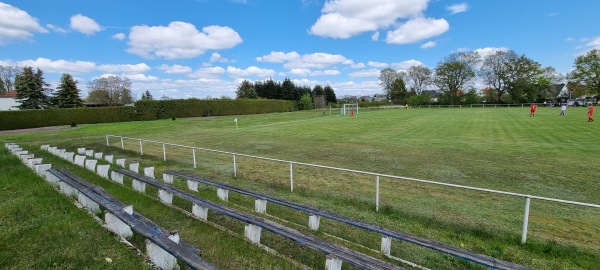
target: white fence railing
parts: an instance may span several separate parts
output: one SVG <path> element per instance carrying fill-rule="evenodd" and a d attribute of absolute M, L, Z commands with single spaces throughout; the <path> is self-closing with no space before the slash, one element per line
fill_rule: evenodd
<path fill-rule="evenodd" d="M 293 164 L 300 165 L 360 174 L 375 176 L 376 186 L 376 193 L 375 197 L 376 211 L 379 209 L 380 177 L 404 180 L 435 185 L 478 191 L 525 198 L 524 216 L 523 220 L 522 237 L 521 242 L 525 244 L 527 235 L 530 205 L 531 199 L 541 200 L 573 205 L 596 208 L 600 208 L 600 205 L 588 203 L 566 200 L 511 192 L 481 188 L 433 181 L 378 173 L 328 166 L 278 159 L 264 157 L 245 154 L 184 145 L 137 138 L 133 138 L 122 136 L 106 134 L 106 145 L 110 146 L 109 137 L 120 138 L 121 149 L 125 151 L 124 140 L 128 140 L 139 141 L 140 153 L 143 154 L 143 142 L 161 144 L 163 153 L 163 160 L 167 161 L 166 149 L 165 145 L 191 149 L 192 153 L 193 167 L 197 169 L 196 158 L 196 150 L 232 155 L 233 159 L 233 176 L 237 178 L 237 171 L 236 156 L 245 157 L 289 164 L 290 178 L 290 189 L 293 193 L 294 184 Z"/>

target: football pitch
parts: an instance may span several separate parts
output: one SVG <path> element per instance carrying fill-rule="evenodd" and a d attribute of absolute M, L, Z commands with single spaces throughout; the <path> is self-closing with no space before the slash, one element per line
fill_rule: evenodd
<path fill-rule="evenodd" d="M 525 198 L 380 177 L 380 209 L 375 213 L 375 176 L 298 165 L 294 166 L 294 192 L 289 191 L 289 164 L 243 157 L 237 157 L 237 178 L 232 177 L 231 155 L 197 151 L 198 169 L 192 170 L 191 150 L 167 146 L 167 163 L 162 162 L 162 145 L 145 143 L 143 156 L 139 156 L 139 141 L 124 140 L 125 151 L 120 151 L 121 143 L 114 138 L 106 148 L 106 134 L 125 136 L 265 157 L 383 174 L 595 204 L 600 204 L 600 174 L 596 167 L 600 160 L 600 146 L 597 141 L 600 124 L 587 122 L 587 108 L 568 108 L 565 116 L 559 116 L 560 108 L 539 107 L 535 117 L 529 117 L 529 107 L 519 108 L 361 109 L 356 118 L 337 116 L 337 111 L 322 110 L 256 115 L 85 125 L 19 133 L 0 133 L 0 141 L 17 143 L 35 148 L 42 144 L 50 144 L 64 148 L 88 147 L 122 154 L 155 165 L 157 172 L 173 169 L 186 169 L 203 176 L 304 203 L 393 229 L 436 240 L 535 268 L 558 268 L 591 269 L 600 263 L 600 209 L 536 200 L 531 201 L 527 244 L 520 244 Z M 447 258 L 395 241 L 391 254 L 431 268 L 462 268 L 470 265 L 443 263 Z M 325 232 L 377 250 L 378 238 L 325 221 L 322 227 Z M 295 223 L 305 223 L 300 217 L 289 217 Z"/>

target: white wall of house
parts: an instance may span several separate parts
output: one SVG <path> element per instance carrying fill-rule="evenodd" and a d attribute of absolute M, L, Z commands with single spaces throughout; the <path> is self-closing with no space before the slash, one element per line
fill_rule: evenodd
<path fill-rule="evenodd" d="M 21 105 L 13 98 L 0 98 L 0 111 L 17 110 L 19 109 L 17 107 L 15 107 Z"/>

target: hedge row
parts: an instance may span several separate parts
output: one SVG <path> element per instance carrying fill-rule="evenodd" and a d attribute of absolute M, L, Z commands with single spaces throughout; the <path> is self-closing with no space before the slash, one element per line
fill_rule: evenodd
<path fill-rule="evenodd" d="M 175 117 L 179 118 L 209 116 L 237 115 L 292 111 L 296 109 L 296 105 L 294 101 L 274 100 L 246 100 L 242 99 L 230 100 L 210 100 L 188 99 L 186 100 L 167 100 L 163 101 L 145 100 L 136 102 L 134 107 L 113 107 L 31 110 L 6 111 L 0 112 L 0 130 L 10 130 L 61 125 L 105 123 L 162 119 Z"/>

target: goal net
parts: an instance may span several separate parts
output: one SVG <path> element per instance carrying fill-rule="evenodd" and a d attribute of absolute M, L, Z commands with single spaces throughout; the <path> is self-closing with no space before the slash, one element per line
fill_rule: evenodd
<path fill-rule="evenodd" d="M 352 116 L 352 115 L 356 116 L 358 113 L 358 104 L 354 103 L 356 104 L 343 104 L 343 106 L 341 109 L 341 110 L 340 114 L 344 116 Z"/>

